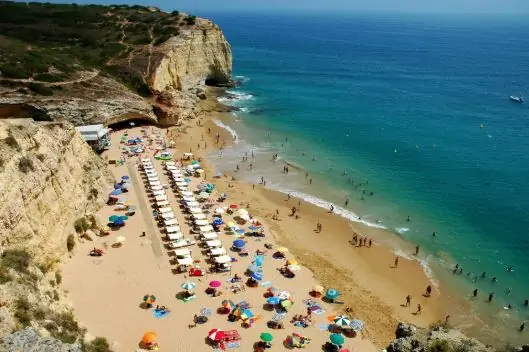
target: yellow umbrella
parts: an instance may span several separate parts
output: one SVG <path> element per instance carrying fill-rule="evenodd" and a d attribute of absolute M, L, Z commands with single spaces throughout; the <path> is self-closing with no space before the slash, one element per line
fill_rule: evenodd
<path fill-rule="evenodd" d="M 289 259 L 288 261 L 287 259 L 287 265 L 298 265 L 298 264 L 297 260 L 293 259 Z"/>
<path fill-rule="evenodd" d="M 234 227 L 237 225 L 233 222 L 228 222 L 227 225 L 229 227 Z"/>
<path fill-rule="evenodd" d="M 277 251 L 282 253 L 286 253 L 289 252 L 288 248 L 284 247 L 281 247 L 277 248 Z"/>
<path fill-rule="evenodd" d="M 320 286 L 321 285 L 317 285 L 313 287 L 313 291 L 321 293 L 324 291 L 324 287 Z"/>

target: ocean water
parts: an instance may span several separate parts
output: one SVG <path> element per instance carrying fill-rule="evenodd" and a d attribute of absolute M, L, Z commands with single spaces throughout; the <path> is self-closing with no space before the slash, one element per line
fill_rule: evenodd
<path fill-rule="evenodd" d="M 461 315 L 455 321 L 461 326 L 485 339 L 518 343 L 529 340 L 517 331 L 520 321 L 529 318 L 529 308 L 522 306 L 529 293 L 529 104 L 516 104 L 508 100 L 509 95 L 529 95 L 529 17 L 501 17 L 365 14 L 288 15 L 203 13 L 220 25 L 232 46 L 234 58 L 234 74 L 242 81 L 222 102 L 242 108 L 229 120 L 222 121 L 237 138 L 237 145 L 223 152 L 218 164 L 229 170 L 240 164 L 245 178 L 257 183 L 262 175 L 268 181 L 267 186 L 288 192 L 293 191 L 326 207 L 331 202 L 342 208 L 349 198 L 348 208 L 339 211 L 352 219 L 387 229 L 387 237 L 398 236 L 421 247 L 422 257 L 434 269 L 433 276 L 446 287 L 457 288 L 461 299 L 467 300 L 472 315 Z M 247 171 L 248 163 L 241 163 L 241 156 L 252 151 L 254 172 Z M 473 302 L 467 297 L 473 288 L 479 288 L 479 298 Z M 452 269 L 457 262 L 463 270 L 463 275 L 452 275 Z M 491 305 L 484 302 L 490 291 L 496 295 Z M 289 175 L 282 173 L 284 162 L 290 163 Z M 278 153 L 280 161 L 270 162 L 270 155 Z M 502 309 L 507 304 L 513 305 L 511 310 Z"/>

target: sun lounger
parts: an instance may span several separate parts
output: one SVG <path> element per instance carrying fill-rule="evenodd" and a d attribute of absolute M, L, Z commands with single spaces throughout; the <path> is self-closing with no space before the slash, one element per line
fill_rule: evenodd
<path fill-rule="evenodd" d="M 166 194 L 164 190 L 154 190 L 156 191 L 152 191 L 152 194 L 156 196 L 164 195 Z"/>
<path fill-rule="evenodd" d="M 206 215 L 204 214 L 194 214 L 192 215 L 193 219 L 198 220 L 203 220 L 207 219 Z M 204 225 L 199 225 L 202 226 Z"/>
<path fill-rule="evenodd" d="M 190 213 L 195 214 L 197 214 L 202 213 L 202 209 L 197 207 L 192 207 L 188 209 Z"/>
<path fill-rule="evenodd" d="M 161 185 L 160 181 L 156 180 L 152 180 L 154 181 L 149 181 L 149 184 L 151 187 L 156 186 L 161 186 Z"/>
<path fill-rule="evenodd" d="M 214 232 L 208 232 L 200 235 L 200 239 L 205 240 L 213 240 L 218 239 L 218 235 Z"/>
<path fill-rule="evenodd" d="M 223 264 L 232 262 L 231 261 L 231 257 L 228 255 L 223 255 L 221 256 L 212 258 L 215 263 Z"/>
<path fill-rule="evenodd" d="M 164 220 L 168 220 L 173 219 L 175 218 L 175 214 L 172 212 L 167 213 L 161 214 L 161 216 Z"/>
<path fill-rule="evenodd" d="M 157 202 L 157 206 L 160 207 L 166 206 L 170 204 L 169 201 L 165 200 Z"/>
<path fill-rule="evenodd" d="M 215 248 L 222 247 L 222 242 L 220 240 L 216 239 L 217 240 L 206 241 L 205 243 L 207 247 L 211 248 Z"/>
<path fill-rule="evenodd" d="M 200 203 L 199 203 L 195 201 L 189 201 L 191 202 L 186 202 L 185 206 L 186 205 L 189 208 L 200 208 Z"/>
<path fill-rule="evenodd" d="M 184 196 L 183 199 L 184 201 L 189 202 L 194 202 L 197 200 L 192 196 Z"/>
<path fill-rule="evenodd" d="M 178 249 L 173 251 L 174 255 L 176 255 L 178 257 L 183 257 L 190 256 L 191 254 L 191 250 L 187 248 L 181 248 L 183 249 Z"/>
<path fill-rule="evenodd" d="M 154 191 L 158 191 L 163 190 L 163 187 L 160 185 L 152 185 L 151 183 L 151 190 Z"/>
<path fill-rule="evenodd" d="M 169 248 L 174 249 L 187 247 L 196 244 L 196 241 L 191 240 L 187 239 L 183 239 L 172 242 L 171 241 L 168 245 Z"/>
<path fill-rule="evenodd" d="M 183 234 L 180 232 L 173 232 L 175 233 L 171 233 L 167 234 L 167 238 L 172 241 L 182 240 L 181 239 L 183 238 Z"/>
<path fill-rule="evenodd" d="M 166 161 L 165 164 L 167 166 L 176 166 L 176 163 L 173 161 Z"/>
<path fill-rule="evenodd" d="M 180 228 L 177 224 L 176 226 L 172 226 L 166 227 L 165 232 L 167 233 L 171 233 L 180 232 Z"/>
<path fill-rule="evenodd" d="M 188 256 L 188 257 L 181 258 L 177 258 L 177 264 L 180 265 L 191 265 L 193 264 L 193 260 L 192 257 Z"/>
<path fill-rule="evenodd" d="M 162 207 L 158 209 L 158 212 L 162 214 L 165 213 L 167 213 L 172 212 L 172 208 L 170 207 Z"/>
<path fill-rule="evenodd" d="M 206 226 L 210 223 L 206 220 L 200 219 L 202 220 L 194 220 L 195 225 L 200 226 Z"/>
<path fill-rule="evenodd" d="M 193 196 L 193 192 L 189 191 L 183 191 L 179 193 L 184 197 L 191 197 Z"/>
<path fill-rule="evenodd" d="M 170 226 L 179 224 L 178 223 L 178 221 L 176 219 L 172 218 L 173 219 L 165 220 L 164 221 L 165 226 Z"/>
<path fill-rule="evenodd" d="M 221 248 L 214 248 L 208 251 L 208 255 L 211 256 L 215 256 L 226 255 L 227 253 L 225 248 L 223 247 L 219 247 Z"/>
<path fill-rule="evenodd" d="M 156 171 L 154 170 L 146 170 L 145 172 L 148 177 L 151 176 L 158 176 Z"/>
<path fill-rule="evenodd" d="M 166 169 L 169 170 L 177 170 L 178 168 L 174 165 L 170 165 L 166 164 Z"/>
<path fill-rule="evenodd" d="M 176 182 L 176 186 L 179 187 L 186 187 L 189 185 L 185 182 Z"/>
<path fill-rule="evenodd" d="M 175 177 L 172 179 L 176 182 L 181 183 L 185 182 L 185 179 L 181 177 Z"/>
<path fill-rule="evenodd" d="M 167 195 L 163 194 L 165 195 L 161 195 L 155 196 L 155 198 L 156 202 L 163 201 L 167 201 L 168 199 Z"/>
<path fill-rule="evenodd" d="M 145 158 L 143 158 L 141 159 L 142 163 L 149 162 L 151 162 L 151 159 Z"/>
<path fill-rule="evenodd" d="M 155 171 L 154 167 L 151 165 L 144 165 L 143 168 L 146 172 L 153 171 Z"/>
<path fill-rule="evenodd" d="M 214 230 L 212 226 L 211 225 L 207 225 L 205 226 L 199 226 L 198 229 L 201 234 L 204 234 L 214 232 Z"/>

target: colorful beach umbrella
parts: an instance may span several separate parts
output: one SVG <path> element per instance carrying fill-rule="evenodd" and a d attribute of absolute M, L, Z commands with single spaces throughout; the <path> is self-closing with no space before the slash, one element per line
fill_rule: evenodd
<path fill-rule="evenodd" d="M 233 301 L 229 300 L 224 300 L 221 302 L 221 306 L 224 308 L 230 309 L 231 310 L 235 305 L 235 303 Z"/>
<path fill-rule="evenodd" d="M 337 315 L 339 316 L 335 316 L 333 320 L 334 324 L 339 326 L 341 327 L 345 327 L 345 326 L 349 327 L 349 325 L 351 322 L 351 321 L 347 316 L 341 315 Z"/>
<path fill-rule="evenodd" d="M 236 204 L 232 204 L 229 206 L 231 209 L 235 209 L 238 208 L 238 205 Z"/>
<path fill-rule="evenodd" d="M 119 220 L 123 220 L 124 221 L 129 219 L 129 217 L 125 215 L 121 215 L 123 216 L 119 216 Z"/>
<path fill-rule="evenodd" d="M 240 239 L 233 241 L 232 246 L 235 248 L 239 249 L 244 248 L 246 244 L 245 241 L 244 241 Z"/>
<path fill-rule="evenodd" d="M 267 299 L 267 303 L 273 305 L 279 304 L 280 303 L 280 299 L 277 297 L 270 297 Z"/>
<path fill-rule="evenodd" d="M 114 222 L 118 220 L 119 220 L 120 217 L 117 215 L 113 215 L 108 218 L 109 222 Z"/>
<path fill-rule="evenodd" d="M 273 335 L 267 332 L 263 333 L 260 334 L 260 339 L 265 342 L 271 342 L 273 339 Z"/>
<path fill-rule="evenodd" d="M 330 335 L 330 340 L 333 344 L 338 345 L 342 345 L 344 342 L 344 337 L 342 335 L 334 333 Z"/>
<path fill-rule="evenodd" d="M 196 288 L 196 283 L 195 283 L 191 281 L 185 281 L 181 286 L 181 288 L 187 291 L 188 291 L 192 290 Z"/>
<path fill-rule="evenodd" d="M 208 334 L 208 338 L 212 341 L 217 342 L 221 341 L 224 337 L 225 336 L 225 332 L 221 330 L 217 329 L 211 329 Z"/>
<path fill-rule="evenodd" d="M 114 183 L 114 189 L 121 189 L 121 184 L 116 183 L 115 185 Z"/>
<path fill-rule="evenodd" d="M 214 280 L 209 283 L 209 287 L 213 288 L 217 288 L 221 286 L 222 284 L 221 282 L 217 280 Z"/>
<path fill-rule="evenodd" d="M 281 247 L 277 248 L 277 251 L 281 253 L 285 253 L 289 252 L 288 248 L 284 247 Z"/>
<path fill-rule="evenodd" d="M 153 304 L 156 300 L 156 296 L 155 296 L 151 294 L 148 294 L 143 297 L 143 301 L 148 304 Z"/>
<path fill-rule="evenodd" d="M 156 341 L 157 336 L 158 335 L 154 332 L 147 332 L 143 335 L 142 342 L 145 344 L 151 344 Z"/>
<path fill-rule="evenodd" d="M 127 175 L 125 175 L 120 178 L 123 180 L 127 180 L 131 178 Z"/>
<path fill-rule="evenodd" d="M 349 326 L 352 330 L 357 331 L 362 331 L 364 327 L 364 322 L 360 320 L 356 319 L 354 319 L 350 322 Z"/>
<path fill-rule="evenodd" d="M 261 281 L 263 279 L 263 275 L 261 273 L 255 272 L 253 274 L 252 272 L 251 278 L 256 281 Z"/>
<path fill-rule="evenodd" d="M 326 297 L 330 299 L 334 299 L 338 297 L 340 293 L 339 292 L 338 290 L 331 288 L 329 289 L 328 289 L 326 293 Z"/>

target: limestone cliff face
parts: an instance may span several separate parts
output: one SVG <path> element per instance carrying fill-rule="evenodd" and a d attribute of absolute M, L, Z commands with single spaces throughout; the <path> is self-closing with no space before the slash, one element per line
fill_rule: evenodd
<path fill-rule="evenodd" d="M 70 320 L 59 314 L 67 314 L 68 308 L 63 299 L 63 293 L 59 286 L 61 278 L 57 268 L 58 261 L 68 252 L 68 242 L 75 241 L 74 222 L 86 214 L 98 210 L 103 204 L 113 184 L 113 180 L 102 159 L 94 153 L 69 123 L 37 123 L 27 119 L 19 120 L 0 120 L 0 337 L 10 333 L 14 328 L 31 325 L 45 333 L 59 334 L 62 328 L 49 321 L 64 322 Z M 64 324 L 70 329 L 73 324 Z"/>

